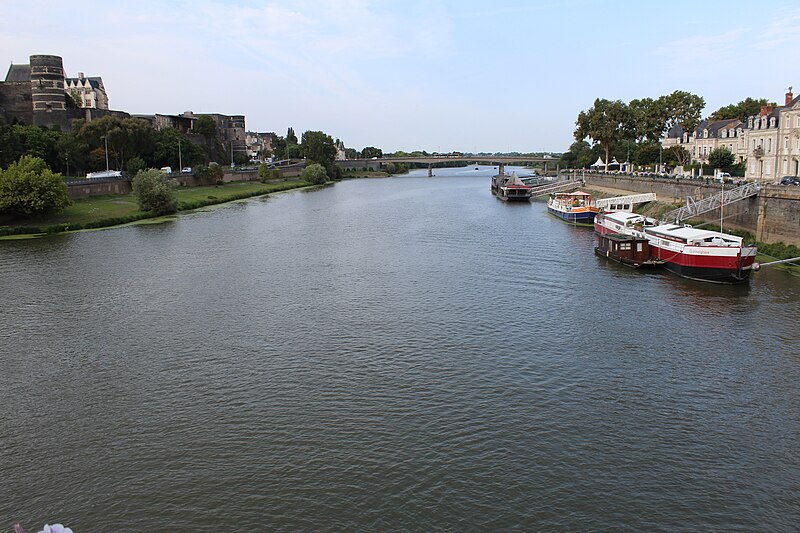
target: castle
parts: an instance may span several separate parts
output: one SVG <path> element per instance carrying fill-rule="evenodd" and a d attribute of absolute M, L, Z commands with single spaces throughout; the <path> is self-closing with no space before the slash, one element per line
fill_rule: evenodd
<path fill-rule="evenodd" d="M 30 55 L 29 64 L 21 65 L 11 65 L 4 81 L 0 81 L 0 121 L 7 123 L 17 122 L 48 127 L 57 127 L 64 131 L 70 131 L 72 120 L 77 119 L 91 120 L 106 115 L 129 117 L 127 113 L 108 110 L 108 98 L 101 78 L 95 77 L 85 78 L 81 72 L 78 78 L 65 78 L 62 57 L 53 55 Z"/>

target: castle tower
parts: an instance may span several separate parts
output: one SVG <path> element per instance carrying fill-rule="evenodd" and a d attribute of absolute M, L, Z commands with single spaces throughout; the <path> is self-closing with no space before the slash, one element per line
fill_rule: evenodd
<path fill-rule="evenodd" d="M 65 79 L 62 58 L 54 55 L 30 55 L 31 92 L 33 111 L 33 121 L 35 125 L 50 125 L 61 122 L 66 106 L 66 96 L 64 84 Z M 53 116 L 54 112 L 60 117 Z"/>

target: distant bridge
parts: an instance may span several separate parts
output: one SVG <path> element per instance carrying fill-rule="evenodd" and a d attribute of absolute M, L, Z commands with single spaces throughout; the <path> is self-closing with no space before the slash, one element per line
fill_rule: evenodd
<path fill-rule="evenodd" d="M 536 162 L 554 162 L 558 160 L 552 157 L 534 156 L 505 156 L 483 155 L 475 155 L 449 156 L 419 156 L 397 157 L 387 157 L 377 158 L 377 161 L 384 163 L 394 162 L 411 163 L 432 164 L 444 162 L 463 162 L 467 163 L 471 162 L 493 164 L 506 164 Z"/>
<path fill-rule="evenodd" d="M 557 160 L 549 156 L 505 156 L 483 155 L 467 155 L 457 156 L 449 155 L 447 156 L 419 156 L 397 157 L 388 157 L 376 158 L 371 161 L 376 162 L 380 162 L 381 164 L 392 163 L 415 163 L 428 165 L 428 175 L 431 176 L 434 164 L 446 162 L 453 162 L 497 164 L 499 167 L 499 174 L 503 175 L 505 171 L 505 164 L 543 162 L 556 162 Z"/>

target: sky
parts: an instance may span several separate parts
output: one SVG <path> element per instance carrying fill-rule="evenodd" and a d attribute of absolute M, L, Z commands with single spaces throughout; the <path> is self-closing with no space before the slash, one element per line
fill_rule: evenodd
<path fill-rule="evenodd" d="M 572 144 L 577 113 L 591 107 L 596 97 L 623 101 L 688 91 L 705 98 L 704 116 L 747 97 L 770 99 L 782 104 L 789 85 L 800 91 L 800 1 L 774 0 L 767 5 L 737 0 L 673 0 L 669 2 L 564 0 L 509 1 L 433 0 L 372 1 L 356 0 L 229 1 L 225 0 L 119 1 L 2 0 L 3 15 L 0 19 L 0 57 L 7 65 L 25 63 L 32 54 L 61 55 L 67 75 L 102 76 L 112 108 L 135 114 L 179 114 L 187 110 L 202 113 L 244 114 L 249 131 L 321 130 L 355 149 L 375 145 L 385 151 L 563 152 Z"/>

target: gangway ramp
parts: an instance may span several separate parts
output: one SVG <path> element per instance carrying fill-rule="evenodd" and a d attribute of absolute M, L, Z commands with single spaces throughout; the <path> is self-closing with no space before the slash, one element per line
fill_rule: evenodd
<path fill-rule="evenodd" d="M 642 193 L 644 194 L 631 195 L 599 199 L 594 201 L 595 206 L 599 208 L 607 209 L 611 206 L 617 206 L 617 210 L 621 206 L 627 206 L 626 210 L 631 210 L 632 206 L 636 204 L 648 202 L 656 200 L 656 193 Z"/>
<path fill-rule="evenodd" d="M 678 223 L 684 220 L 701 214 L 719 209 L 725 206 L 745 199 L 757 195 L 760 189 L 760 185 L 756 182 L 752 182 L 729 190 L 724 190 L 719 193 L 710 196 L 697 201 L 692 197 L 687 197 L 687 202 L 685 206 L 666 213 L 661 218 L 661 223 Z"/>
<path fill-rule="evenodd" d="M 558 192 L 563 192 L 578 188 L 585 184 L 584 180 L 570 180 L 568 181 L 560 181 L 537 186 L 531 188 L 531 198 Z"/>

